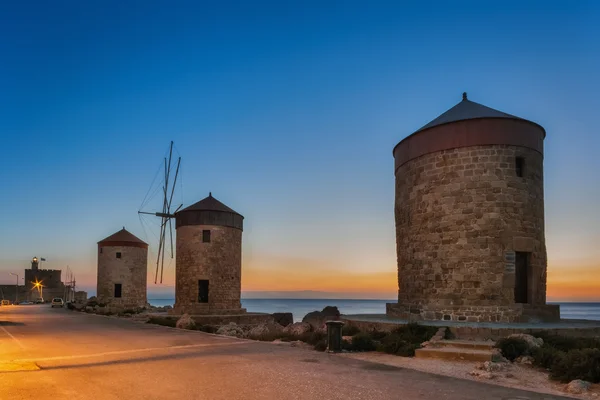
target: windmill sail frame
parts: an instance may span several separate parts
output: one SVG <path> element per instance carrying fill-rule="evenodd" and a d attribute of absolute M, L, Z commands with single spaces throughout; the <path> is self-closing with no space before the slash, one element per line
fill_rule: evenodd
<path fill-rule="evenodd" d="M 157 216 L 161 218 L 158 249 L 154 284 L 158 284 L 159 271 L 160 269 L 160 283 L 163 283 L 163 278 L 165 254 L 165 248 L 167 245 L 166 238 L 167 230 L 169 231 L 170 251 L 171 258 L 173 258 L 174 251 L 173 242 L 173 229 L 171 219 L 175 217 L 175 213 L 181 208 L 183 204 L 179 205 L 175 211 L 171 213 L 171 208 L 176 185 L 179 175 L 181 161 L 181 157 L 178 157 L 176 167 L 173 168 L 173 141 L 170 141 L 169 156 L 164 158 L 164 184 L 162 188 L 163 196 L 162 212 L 150 212 L 138 211 L 138 214 L 147 214 Z M 171 174 L 173 169 L 175 170 L 174 176 L 171 183 Z"/>

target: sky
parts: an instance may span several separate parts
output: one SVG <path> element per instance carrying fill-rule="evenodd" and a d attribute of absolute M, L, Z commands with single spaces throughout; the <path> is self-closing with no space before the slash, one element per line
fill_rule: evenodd
<path fill-rule="evenodd" d="M 460 101 L 463 90 L 475 101 L 545 126 L 545 201 L 549 301 L 600 300 L 600 164 L 597 116 L 600 105 L 600 4 L 590 1 L 417 2 L 337 1 L 268 2 L 60 1 L 0 1 L 0 208 L 4 211 L 0 233 L 0 283 L 14 283 L 9 273 L 23 271 L 33 256 L 46 258 L 43 268 L 73 269 L 80 287 L 95 292 L 97 242 L 124 227 L 151 245 L 150 260 L 156 255 L 156 220 L 137 214 L 171 140 L 182 159 L 181 180 L 175 199 L 187 206 L 207 196 L 207 192 L 245 216 L 243 251 L 243 291 L 319 291 L 354 297 L 395 298 L 397 290 L 394 215 L 393 146 L 407 136 Z M 172 291 L 175 261 L 168 261 L 163 285 L 149 284 L 150 295 Z M 160 199 L 155 197 L 143 211 L 157 211 Z"/>

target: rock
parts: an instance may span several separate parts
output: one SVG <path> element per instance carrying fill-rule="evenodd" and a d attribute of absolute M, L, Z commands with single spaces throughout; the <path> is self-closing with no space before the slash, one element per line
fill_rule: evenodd
<path fill-rule="evenodd" d="M 534 361 L 534 358 L 530 356 L 521 356 L 514 360 L 517 362 L 517 363 L 527 365 L 532 365 Z"/>
<path fill-rule="evenodd" d="M 527 334 L 519 333 L 517 334 L 512 334 L 508 336 L 508 338 L 512 338 L 521 339 L 528 343 L 529 349 L 537 348 L 542 346 L 544 342 L 543 343 L 543 339 L 539 338 L 535 338 L 534 336 Z"/>
<path fill-rule="evenodd" d="M 313 346 L 307 343 L 300 341 L 292 341 L 291 343 L 290 341 L 290 346 L 293 347 L 308 348 L 312 349 L 313 347 Z"/>
<path fill-rule="evenodd" d="M 507 378 L 514 378 L 515 376 L 514 374 L 510 373 L 506 373 L 505 376 Z"/>
<path fill-rule="evenodd" d="M 194 320 L 187 314 L 183 314 L 177 321 L 176 324 L 176 328 L 183 329 L 195 329 L 196 325 Z"/>
<path fill-rule="evenodd" d="M 227 325 L 222 326 L 217 330 L 216 334 L 237 337 L 245 337 L 243 329 L 234 322 L 231 322 Z"/>
<path fill-rule="evenodd" d="M 296 336 L 299 336 L 311 331 L 312 327 L 309 323 L 303 322 L 298 322 L 290 325 L 289 325 L 283 329 L 284 333 Z"/>
<path fill-rule="evenodd" d="M 282 326 L 283 327 L 293 324 L 293 314 L 291 313 L 273 313 L 274 322 Z"/>
<path fill-rule="evenodd" d="M 340 313 L 337 307 L 333 306 L 327 306 L 321 311 L 314 311 L 307 314 L 302 320 L 302 322 L 309 323 L 314 331 L 318 331 L 322 332 L 326 331 L 326 327 L 325 322 L 331 320 L 338 320 L 340 316 Z"/>
<path fill-rule="evenodd" d="M 493 362 L 502 363 L 509 363 L 509 360 L 502 356 L 501 350 L 496 348 L 495 347 L 492 351 L 492 360 Z"/>
<path fill-rule="evenodd" d="M 482 371 L 482 370 L 477 369 L 470 372 L 470 375 L 481 378 L 488 379 L 494 379 L 496 376 L 490 372 L 486 371 Z"/>
<path fill-rule="evenodd" d="M 483 371 L 490 372 L 496 372 L 501 371 L 506 369 L 507 364 L 488 361 L 485 361 L 485 362 L 478 364 L 476 368 Z"/>
<path fill-rule="evenodd" d="M 340 315 L 341 315 L 337 307 L 338 306 L 327 306 L 320 312 L 326 317 L 333 317 L 333 319 L 339 319 Z"/>
<path fill-rule="evenodd" d="M 566 390 L 568 393 L 579 394 L 583 393 L 588 391 L 588 390 L 592 383 L 578 379 L 572 381 L 567 385 Z"/>
<path fill-rule="evenodd" d="M 86 312 L 90 313 L 94 311 L 94 308 L 90 306 L 86 306 L 85 308 L 85 312 Z"/>
<path fill-rule="evenodd" d="M 284 328 L 280 325 L 276 323 L 268 323 L 266 324 L 261 324 L 254 327 L 248 332 L 248 337 L 260 339 L 261 338 L 271 337 L 278 334 L 282 333 Z"/>
<path fill-rule="evenodd" d="M 173 308 L 172 306 L 168 305 L 164 306 L 163 308 L 165 311 L 170 310 L 174 309 Z"/>

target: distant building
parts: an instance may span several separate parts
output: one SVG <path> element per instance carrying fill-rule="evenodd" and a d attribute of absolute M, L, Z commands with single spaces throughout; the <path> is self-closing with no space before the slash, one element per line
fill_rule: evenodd
<path fill-rule="evenodd" d="M 44 269 L 39 269 L 40 260 L 36 257 L 34 257 L 31 262 L 31 269 L 25 269 L 25 285 L 27 292 L 27 300 L 33 301 L 42 295 L 45 300 L 50 300 L 54 297 L 64 297 L 65 291 L 65 287 L 61 279 L 62 270 Z"/>
<path fill-rule="evenodd" d="M 201 315 L 205 314 L 218 315 L 242 314 L 247 311 L 241 307 L 241 271 L 243 216 L 228 207 L 210 195 L 206 198 L 176 213 L 176 280 L 174 314 L 182 314 Z"/>
<path fill-rule="evenodd" d="M 147 271 L 148 245 L 144 242 L 123 228 L 114 234 L 98 242 L 97 287 L 97 295 L 98 303 L 104 303 L 112 307 L 127 308 L 145 307 L 147 303 Z"/>
<path fill-rule="evenodd" d="M 465 92 L 461 102 L 400 142 L 393 150 L 395 162 L 395 213 L 399 291 L 397 303 L 387 304 L 387 314 L 394 317 L 432 320 L 512 322 L 518 321 L 554 320 L 559 318 L 559 306 L 546 305 L 547 262 L 544 229 L 543 147 L 546 131 L 539 125 L 468 100 Z"/>

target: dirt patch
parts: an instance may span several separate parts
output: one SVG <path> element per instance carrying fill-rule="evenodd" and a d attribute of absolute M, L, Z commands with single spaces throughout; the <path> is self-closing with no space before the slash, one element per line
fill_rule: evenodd
<path fill-rule="evenodd" d="M 509 364 L 504 370 L 492 373 L 493 378 L 487 378 L 483 376 L 473 376 L 469 373 L 475 370 L 478 363 L 474 362 L 421 359 L 402 357 L 374 352 L 365 353 L 343 353 L 339 356 L 371 362 L 375 365 L 380 364 L 382 368 L 391 367 L 391 369 L 406 368 L 434 374 L 482 382 L 491 384 L 549 394 L 582 399 L 600 399 L 600 384 L 594 384 L 587 393 L 578 395 L 566 393 L 565 389 L 566 385 L 549 380 L 547 372 L 527 365 Z M 379 369 L 379 368 L 366 365 L 365 369 Z"/>

